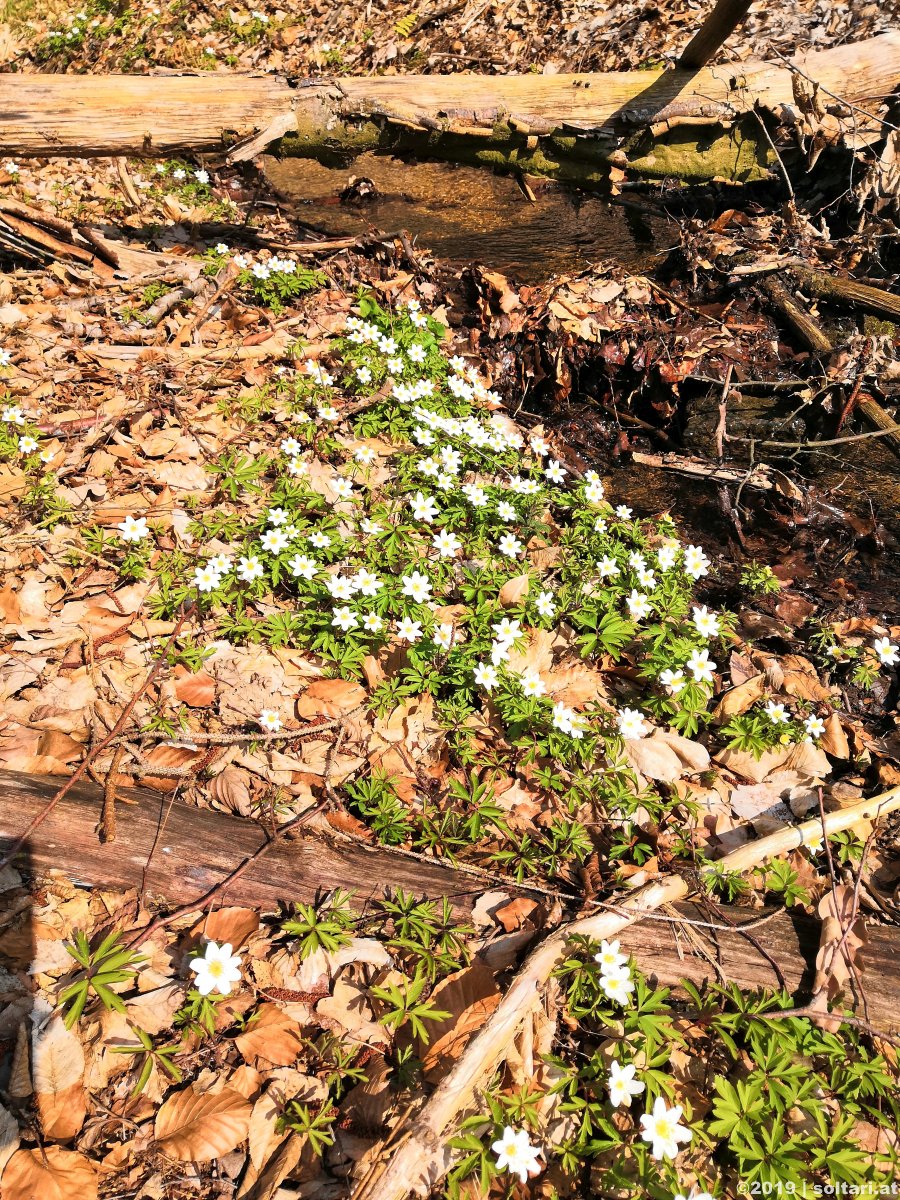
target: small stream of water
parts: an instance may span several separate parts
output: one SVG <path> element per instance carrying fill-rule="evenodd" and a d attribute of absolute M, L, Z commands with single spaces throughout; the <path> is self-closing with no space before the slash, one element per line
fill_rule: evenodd
<path fill-rule="evenodd" d="M 311 160 L 265 158 L 265 172 L 275 191 L 295 207 L 297 218 L 328 236 L 363 235 L 372 225 L 383 231 L 406 230 L 425 247 L 452 265 L 479 262 L 526 283 L 541 283 L 555 273 L 574 273 L 592 263 L 612 260 L 633 273 L 651 270 L 675 238 L 665 219 L 593 194 L 576 196 L 558 187 L 543 188 L 532 202 L 514 178 L 474 168 L 434 162 L 405 163 L 388 157 L 364 154 L 347 169 L 331 169 Z M 362 203 L 341 201 L 340 195 L 353 178 L 372 180 L 377 196 Z"/>

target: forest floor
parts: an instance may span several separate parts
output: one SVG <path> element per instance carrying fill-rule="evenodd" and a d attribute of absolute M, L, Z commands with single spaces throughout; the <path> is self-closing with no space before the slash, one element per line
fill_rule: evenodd
<path fill-rule="evenodd" d="M 732 1197 L 853 1187 L 871 1196 L 900 1178 L 896 941 L 900 912 L 900 779 L 897 438 L 866 415 L 897 416 L 898 331 L 884 308 L 815 296 L 805 271 L 895 290 L 897 218 L 881 158 L 836 147 L 793 187 L 636 188 L 612 172 L 609 201 L 670 239 L 641 274 L 610 260 L 523 281 L 490 262 L 448 263 L 420 239 L 372 225 L 364 182 L 337 171 L 334 205 L 366 228 L 337 239 L 271 186 L 276 170 L 213 161 L 0 162 L 3 273 L 0 277 L 0 847 L 25 851 L 0 869 L 0 1193 L 3 1199 L 383 1197 L 431 1187 L 437 1195 Z M 0 55 L 6 71 L 270 70 L 289 73 L 628 70 L 670 61 L 697 25 L 700 6 L 475 0 L 429 8 L 311 3 L 306 14 L 91 1 L 81 10 L 6 0 Z M 887 6 L 800 3 L 753 12 L 728 48 L 735 59 L 824 47 L 887 28 Z M 561 948 L 503 1034 L 496 1023 L 533 947 Z M 459 1091 L 453 1114 L 423 1132 L 482 1032 L 495 1057 Z M 771 278 L 782 281 L 834 348 L 814 351 L 773 300 Z M 609 923 L 666 886 L 650 937 Z M 144 812 L 162 814 L 159 836 L 139 851 L 127 840 Z M 268 837 L 256 866 L 224 886 L 246 855 L 244 828 Z M 522 221 L 543 202 L 542 186 L 523 180 Z M 211 842 L 175 838 L 186 811 Z M 694 893 L 691 915 L 668 902 Z"/>

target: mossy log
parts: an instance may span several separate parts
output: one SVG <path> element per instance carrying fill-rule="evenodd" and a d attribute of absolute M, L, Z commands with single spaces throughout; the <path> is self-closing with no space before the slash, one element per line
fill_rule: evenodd
<path fill-rule="evenodd" d="M 476 75 L 361 77 L 293 82 L 275 75 L 93 76 L 0 75 L 0 154 L 98 156 L 227 152 L 232 159 L 247 159 L 267 148 L 280 154 L 343 160 L 368 150 L 425 156 L 563 179 L 589 186 L 606 181 L 611 164 L 650 178 L 753 180 L 768 176 L 774 155 L 758 112 L 775 113 L 794 102 L 794 73 L 784 66 L 757 62 L 698 70 L 675 69 L 602 74 L 490 77 Z M 900 31 L 800 57 L 797 65 L 829 91 L 857 104 L 876 102 L 900 88 Z M 880 126 L 873 116 L 868 132 L 874 136 Z"/>

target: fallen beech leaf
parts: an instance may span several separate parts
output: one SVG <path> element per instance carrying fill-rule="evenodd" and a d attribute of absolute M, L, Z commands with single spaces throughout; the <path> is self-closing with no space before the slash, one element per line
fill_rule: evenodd
<path fill-rule="evenodd" d="M 154 1132 L 159 1150 L 169 1157 L 184 1161 L 203 1162 L 229 1153 L 247 1136 L 252 1105 L 233 1089 L 227 1087 L 217 1093 L 198 1093 L 193 1085 L 169 1097 L 161 1107 L 156 1117 Z"/>
<path fill-rule="evenodd" d="M 511 932 L 524 926 L 528 919 L 538 906 L 535 902 L 524 897 L 517 897 L 501 907 L 497 908 L 494 913 L 497 920 L 501 922 L 506 932 Z"/>
<path fill-rule="evenodd" d="M 18 1122 L 7 1109 L 0 1105 L 0 1174 L 1 1176 L 7 1163 L 19 1146 L 19 1139 Z"/>
<path fill-rule="evenodd" d="M 307 719 L 340 717 L 362 703 L 366 696 L 365 689 L 358 683 L 341 679 L 321 679 L 313 681 L 297 701 L 296 710 L 299 717 Z"/>
<path fill-rule="evenodd" d="M 81 1128 L 86 1113 L 87 1099 L 82 1082 L 85 1069 L 84 1051 L 80 1040 L 74 1031 L 66 1029 L 61 1017 L 56 1017 L 41 1031 L 35 1033 L 32 1044 L 32 1079 L 43 1130 L 46 1137 L 55 1140 L 67 1140 L 75 1136 Z"/>
<path fill-rule="evenodd" d="M 865 920 L 857 915 L 853 921 L 854 892 L 848 885 L 841 883 L 826 892 L 816 909 L 822 919 L 819 948 L 816 959 L 816 973 L 813 983 L 813 998 L 811 1008 L 826 1013 L 828 1002 L 836 998 L 859 970 L 858 951 L 866 944 Z M 834 1023 L 835 1028 L 840 1024 L 837 1017 Z"/>
<path fill-rule="evenodd" d="M 436 1082 L 447 1073 L 461 1054 L 472 1033 L 481 1027 L 499 1003 L 501 994 L 491 970 L 476 964 L 448 976 L 436 986 L 429 1001 L 436 1008 L 451 1013 L 450 1018 L 443 1020 L 424 1020 L 430 1035 L 430 1041 L 427 1047 L 420 1048 L 425 1077 L 430 1082 Z"/>
<path fill-rule="evenodd" d="M 503 608 L 513 607 L 519 604 L 528 593 L 530 584 L 530 577 L 527 573 L 508 580 L 501 588 L 498 594 L 499 603 Z"/>
<path fill-rule="evenodd" d="M 203 757 L 203 752 L 184 746 L 171 746 L 163 744 L 153 747 L 143 758 L 148 765 L 164 768 L 188 768 L 191 762 Z M 141 779 L 142 785 L 164 793 L 174 790 L 178 785 L 178 778 L 148 774 Z"/>
<path fill-rule="evenodd" d="M 700 743 L 687 738 L 671 730 L 655 729 L 650 740 L 661 742 L 673 750 L 684 765 L 685 773 L 698 773 L 708 770 L 710 763 L 710 755 L 706 748 Z"/>
<path fill-rule="evenodd" d="M 736 815 L 746 821 L 750 821 L 758 834 L 767 834 L 792 823 L 792 812 L 782 797 L 797 779 L 794 772 L 774 772 L 763 782 L 736 787 L 732 792 L 730 799 L 731 806 Z"/>
<path fill-rule="evenodd" d="M 758 700 L 762 697 L 765 691 L 765 676 L 762 672 L 724 692 L 713 712 L 713 720 L 718 723 L 724 722 L 728 717 L 744 713 Z"/>
<path fill-rule="evenodd" d="M 626 757 L 639 772 L 648 778 L 665 782 L 673 782 L 681 777 L 684 772 L 682 761 L 672 748 L 653 737 L 643 739 L 625 739 L 624 744 Z"/>
<path fill-rule="evenodd" d="M 800 596 L 782 592 L 783 599 L 776 605 L 775 612 L 785 623 L 793 627 L 801 626 L 816 610 L 816 606 Z"/>
<path fill-rule="evenodd" d="M 773 690 L 782 690 L 793 697 L 819 702 L 829 702 L 833 697 L 833 690 L 823 685 L 819 680 L 814 666 L 809 660 L 797 655 L 787 655 L 776 662 L 767 663 L 767 673 L 773 685 Z"/>
<path fill-rule="evenodd" d="M 258 911 L 252 909 L 237 907 L 224 907 L 209 914 L 198 922 L 191 931 L 192 937 L 201 938 L 221 944 L 228 942 L 236 951 L 259 927 L 260 923 Z"/>
<path fill-rule="evenodd" d="M 224 808 L 243 816 L 249 816 L 251 811 L 251 798 L 249 785 L 252 777 L 245 769 L 230 765 L 213 777 L 208 786 L 209 795 Z"/>
<path fill-rule="evenodd" d="M 98 1200 L 98 1179 L 95 1169 L 84 1155 L 51 1145 L 39 1150 L 19 1150 L 10 1158 L 0 1180 L 3 1200 Z"/>
<path fill-rule="evenodd" d="M 819 740 L 819 746 L 828 754 L 837 758 L 846 759 L 850 757 L 850 748 L 848 740 L 840 719 L 837 713 L 833 713 L 825 720 L 825 729 Z"/>
<path fill-rule="evenodd" d="M 27 487 L 27 475 L 21 470 L 4 465 L 0 469 L 0 502 L 4 502 L 23 495 Z"/>
<path fill-rule="evenodd" d="M 285 1066 L 294 1062 L 302 1049 L 301 1029 L 299 1024 L 273 1003 L 266 1003 L 261 1006 L 246 1032 L 236 1038 L 235 1043 L 245 1061 L 252 1065 L 257 1065 L 261 1062 L 273 1066 Z"/>
<path fill-rule="evenodd" d="M 175 692 L 177 699 L 191 707 L 205 707 L 214 703 L 216 696 L 216 684 L 214 678 L 205 671 L 190 673 L 180 666 L 176 670 Z"/>

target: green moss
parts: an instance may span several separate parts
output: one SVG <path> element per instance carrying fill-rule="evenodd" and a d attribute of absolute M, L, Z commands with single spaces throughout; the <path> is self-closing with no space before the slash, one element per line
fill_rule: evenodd
<path fill-rule="evenodd" d="M 865 315 L 863 321 L 863 331 L 866 336 L 881 336 L 896 337 L 898 332 L 897 325 L 893 322 L 888 320 L 880 319 L 871 315 Z"/>
<path fill-rule="evenodd" d="M 475 137 L 438 130 L 422 132 L 372 120 L 324 125 L 312 118 L 299 126 L 297 132 L 284 136 L 272 150 L 280 156 L 312 157 L 328 164 L 345 162 L 366 151 L 408 154 L 552 178 L 593 188 L 607 184 L 610 164 L 621 166 L 640 176 L 697 182 L 720 178 L 743 183 L 768 177 L 772 154 L 768 144 L 760 139 L 757 121 L 738 123 L 733 128 L 684 126 L 658 137 L 643 131 L 622 149 L 613 137 L 547 136 L 534 140 L 512 130 L 508 124 L 498 120 L 489 136 Z"/>

